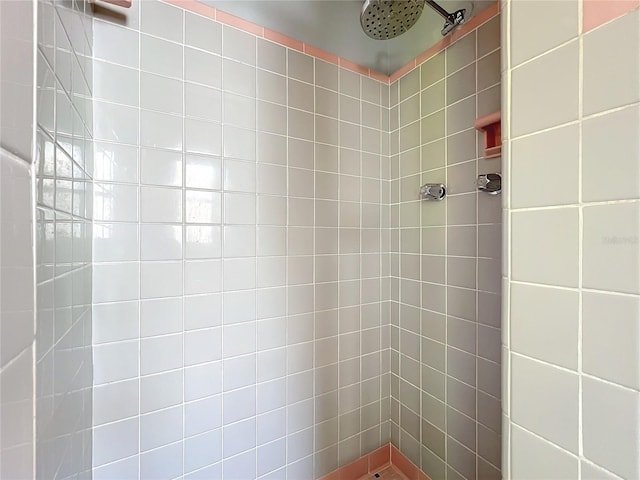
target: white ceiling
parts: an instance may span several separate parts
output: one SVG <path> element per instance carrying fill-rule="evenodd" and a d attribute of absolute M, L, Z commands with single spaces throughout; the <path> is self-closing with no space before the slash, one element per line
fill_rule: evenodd
<path fill-rule="evenodd" d="M 433 45 L 442 38 L 440 31 L 444 24 L 444 19 L 426 5 L 419 20 L 410 31 L 391 40 L 375 40 L 368 37 L 362 30 L 360 24 L 360 14 L 363 2 L 357 0 L 199 0 L 224 11 L 340 56 L 358 64 L 388 74 L 392 73 Z M 450 12 L 463 8 L 472 9 L 472 16 L 492 4 L 496 0 L 440 0 L 440 5 Z"/>

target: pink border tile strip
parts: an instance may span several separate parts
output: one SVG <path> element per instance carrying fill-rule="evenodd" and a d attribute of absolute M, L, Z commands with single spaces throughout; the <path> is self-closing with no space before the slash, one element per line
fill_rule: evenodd
<path fill-rule="evenodd" d="M 398 470 L 409 480 L 431 480 L 425 474 L 392 444 L 387 444 L 371 453 L 360 458 L 324 476 L 319 480 L 358 480 L 367 475 L 372 475 L 384 469 L 389 465 L 393 465 Z"/>
<path fill-rule="evenodd" d="M 370 453 L 320 478 L 320 480 L 357 480 L 369 473 L 375 473 L 388 465 L 391 459 L 390 443 Z"/>
<path fill-rule="evenodd" d="M 331 63 L 387 84 L 394 82 L 432 57 L 492 18 L 499 13 L 499 5 L 498 1 L 477 15 L 433 46 L 389 76 L 382 73 L 360 65 L 316 47 L 271 30 L 194 0 L 162 0 L 165 2 L 247 32 Z M 640 0 L 583 0 L 590 3 L 633 3 L 638 4 Z"/>
<path fill-rule="evenodd" d="M 640 7 L 640 0 L 583 0 L 583 31 L 587 32 L 609 21 L 619 17 Z"/>

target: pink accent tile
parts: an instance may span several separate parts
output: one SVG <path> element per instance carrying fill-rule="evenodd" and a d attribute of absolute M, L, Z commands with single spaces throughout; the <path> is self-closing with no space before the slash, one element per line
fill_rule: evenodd
<path fill-rule="evenodd" d="M 211 19 L 215 19 L 216 9 L 213 7 L 204 4 L 195 0 L 163 0 L 164 2 L 184 9 L 185 10 L 204 16 Z"/>
<path fill-rule="evenodd" d="M 369 463 L 368 468 L 369 473 L 375 473 L 375 470 L 379 469 L 384 466 L 390 463 L 390 445 L 388 444 L 376 450 L 368 455 L 368 461 Z"/>
<path fill-rule="evenodd" d="M 369 68 L 362 66 L 341 57 L 339 59 L 339 66 L 357 73 L 362 74 L 368 76 L 369 74 Z"/>
<path fill-rule="evenodd" d="M 303 42 L 282 34 L 266 28 L 264 30 L 264 38 L 270 40 L 279 44 L 298 51 L 302 52 L 304 48 L 304 44 Z"/>
<path fill-rule="evenodd" d="M 361 457 L 361 458 L 345 466 L 340 469 L 341 474 L 340 476 L 340 480 L 356 480 L 368 473 L 368 461 L 367 457 Z"/>
<path fill-rule="evenodd" d="M 338 469 L 320 478 L 322 479 L 319 480 L 339 480 L 341 479 L 341 475 L 342 469 Z"/>
<path fill-rule="evenodd" d="M 430 480 L 430 478 L 425 474 L 421 471 L 420 470 L 418 480 Z"/>
<path fill-rule="evenodd" d="M 220 10 L 216 10 L 216 20 L 222 23 L 256 35 L 262 38 L 264 30 L 263 27 L 235 16 L 227 13 Z"/>
<path fill-rule="evenodd" d="M 414 59 L 399 69 L 390 76 L 390 83 L 392 83 L 411 71 L 416 67 L 416 60 Z"/>
<path fill-rule="evenodd" d="M 632 11 L 640 7 L 640 0 L 583 0 L 583 31 L 587 32 L 607 22 Z"/>
<path fill-rule="evenodd" d="M 391 463 L 403 474 L 410 480 L 419 480 L 420 469 L 415 465 L 393 445 L 391 445 Z"/>
<path fill-rule="evenodd" d="M 312 56 L 333 64 L 338 65 L 339 61 L 339 57 L 326 51 L 311 45 L 304 43 L 304 52 Z"/>
<path fill-rule="evenodd" d="M 392 465 L 389 465 L 379 470 L 374 474 L 370 473 L 358 480 L 407 480 L 407 478 Z M 380 475 L 377 477 L 374 475 L 376 474 Z"/>
<path fill-rule="evenodd" d="M 389 83 L 389 76 L 380 72 L 374 70 L 370 70 L 369 77 L 371 78 L 387 84 Z"/>

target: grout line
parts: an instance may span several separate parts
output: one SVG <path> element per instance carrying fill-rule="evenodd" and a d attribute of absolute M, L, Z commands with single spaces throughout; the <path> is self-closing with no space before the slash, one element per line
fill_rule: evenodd
<path fill-rule="evenodd" d="M 578 382 L 578 454 L 582 459 L 584 455 L 584 442 L 583 425 L 584 417 L 583 394 L 583 281 L 584 272 L 583 268 L 584 254 L 584 216 L 583 197 L 583 128 L 584 122 L 583 118 L 584 112 L 584 45 L 583 24 L 583 14 L 584 2 L 578 2 L 578 47 L 579 51 L 578 82 L 578 117 L 579 121 L 578 130 L 578 202 L 580 206 L 578 212 L 578 314 L 577 362 Z M 578 462 L 578 476 L 582 479 L 582 469 L 581 462 Z"/>

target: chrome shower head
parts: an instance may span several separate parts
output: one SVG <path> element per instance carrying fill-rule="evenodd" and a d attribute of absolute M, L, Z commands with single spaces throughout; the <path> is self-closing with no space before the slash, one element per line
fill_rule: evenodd
<path fill-rule="evenodd" d="M 363 30 L 369 37 L 379 40 L 385 40 L 393 38 L 406 32 L 418 21 L 426 4 L 446 20 L 441 32 L 443 36 L 449 33 L 456 27 L 464 22 L 471 9 L 461 9 L 451 14 L 439 5 L 435 0 L 365 0 L 362 8 L 360 20 Z"/>
<path fill-rule="evenodd" d="M 410 29 L 418 20 L 424 8 L 425 0 L 365 0 L 362 8 L 360 20 L 362 28 L 367 35 L 373 39 L 384 40 L 396 37 Z"/>

